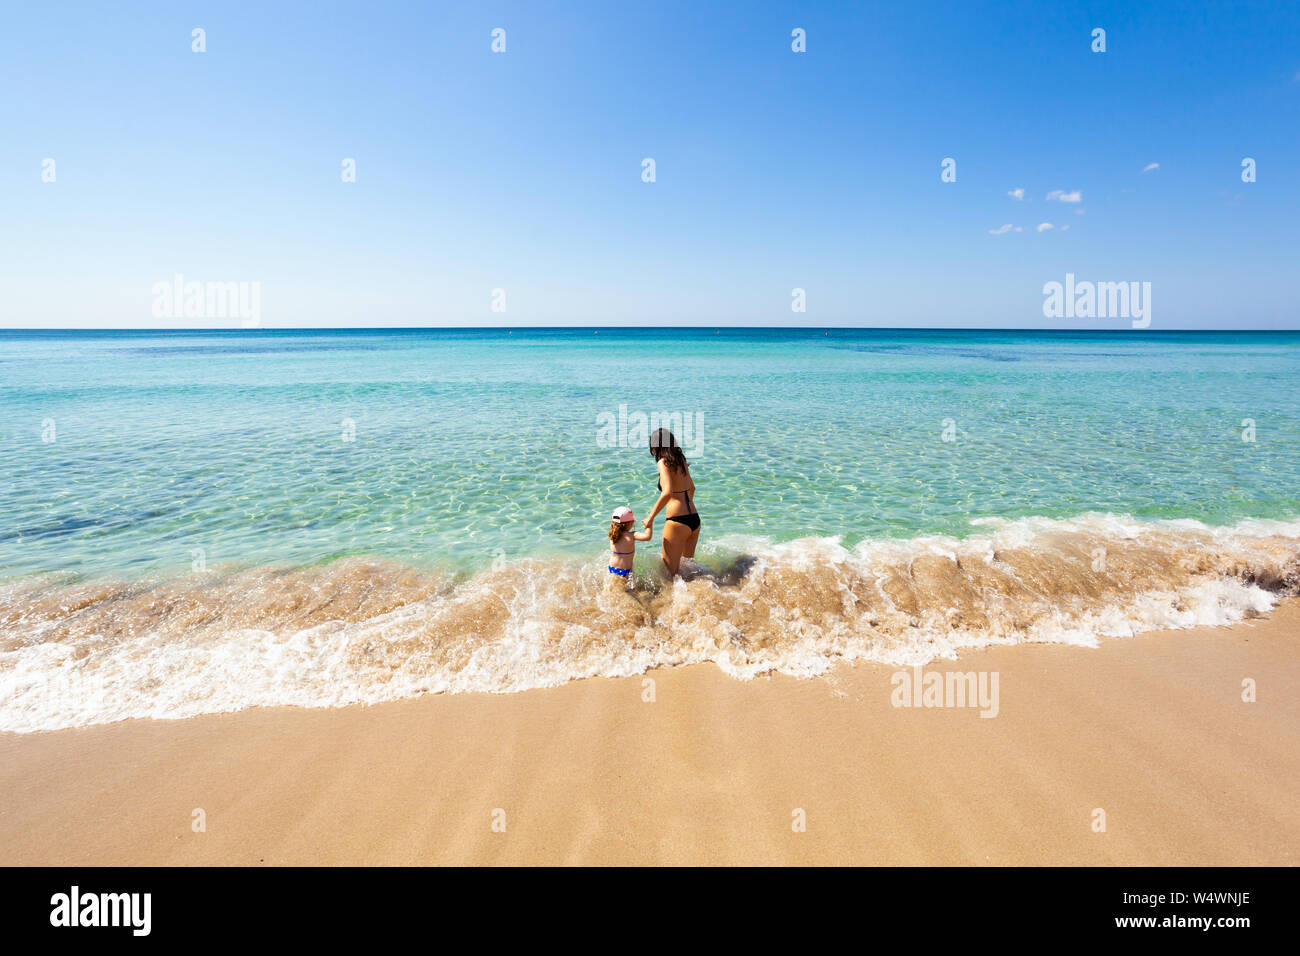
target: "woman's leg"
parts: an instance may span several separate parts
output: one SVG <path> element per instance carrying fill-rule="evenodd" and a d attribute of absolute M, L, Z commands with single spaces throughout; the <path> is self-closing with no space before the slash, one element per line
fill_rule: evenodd
<path fill-rule="evenodd" d="M 677 575 L 680 561 L 687 543 L 690 539 L 693 532 L 680 522 L 670 521 L 665 521 L 661 543 L 662 557 L 669 574 L 673 576 Z"/>
<path fill-rule="evenodd" d="M 696 527 L 691 533 L 684 548 L 682 556 L 688 558 L 694 558 L 695 552 L 699 537 L 700 527 Z"/>

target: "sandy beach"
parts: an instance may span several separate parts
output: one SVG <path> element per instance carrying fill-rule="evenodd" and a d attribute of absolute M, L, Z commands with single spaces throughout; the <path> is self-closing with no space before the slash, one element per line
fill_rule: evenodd
<path fill-rule="evenodd" d="M 94 727 L 0 736 L 0 863 L 56 865 L 515 864 L 1294 864 L 1300 861 L 1300 654 L 1300 601 L 1291 600 L 1268 616 L 1229 628 L 1155 632 L 1087 648 L 1048 644 L 985 648 L 925 670 L 998 673 L 998 714 L 982 719 L 976 709 L 894 707 L 890 667 L 842 666 L 825 679 L 732 680 L 710 664 L 653 671 L 653 702 L 644 678 L 596 679 L 511 695 L 440 695 L 387 704 L 329 710 L 274 708 L 172 721 L 135 720 Z M 1257 702 L 1241 700 L 1245 678 L 1256 681 Z M 1105 811 L 1105 832 L 1093 832 L 1097 808 Z M 796 810 L 803 812 L 807 830 L 795 833 Z M 191 827 L 200 808 L 206 829 Z"/>

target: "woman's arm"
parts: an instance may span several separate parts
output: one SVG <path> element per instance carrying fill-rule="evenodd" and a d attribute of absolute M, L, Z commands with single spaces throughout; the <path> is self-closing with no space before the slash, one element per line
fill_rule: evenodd
<path fill-rule="evenodd" d="M 657 514 L 665 507 L 672 494 L 670 478 L 666 461 L 660 460 L 658 464 L 660 479 L 659 483 L 661 492 L 649 516 L 643 522 L 644 527 L 649 528 Z"/>
<path fill-rule="evenodd" d="M 651 527 L 656 516 L 665 506 L 671 496 L 671 492 L 663 492 L 657 500 L 649 516 L 643 522 L 643 526 L 647 529 Z"/>

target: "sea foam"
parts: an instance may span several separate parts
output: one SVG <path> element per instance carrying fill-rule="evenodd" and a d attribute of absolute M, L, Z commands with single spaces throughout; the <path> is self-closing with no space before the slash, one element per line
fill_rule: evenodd
<path fill-rule="evenodd" d="M 658 667 L 710 662 L 738 680 L 776 672 L 807 678 L 823 674 L 838 662 L 867 661 L 898 667 L 954 657 L 964 648 L 1031 642 L 1089 645 L 1154 629 L 1229 624 L 1271 609 L 1280 596 L 1300 591 L 1300 522 L 1249 521 L 1217 529 L 1192 521 L 1147 522 L 1095 513 L 1068 520 L 982 520 L 968 537 L 868 540 L 848 549 L 831 537 L 779 542 L 724 537 L 691 577 L 664 583 L 655 578 L 653 549 L 642 549 L 635 589 L 609 588 L 602 560 L 523 560 L 465 577 L 378 560 L 346 560 L 318 567 L 229 569 L 142 582 L 23 579 L 0 587 L 0 730 L 26 732 L 141 718 L 178 718 L 264 706 L 332 707 L 374 703 L 434 693 L 515 692 L 591 677 L 631 676 Z"/>

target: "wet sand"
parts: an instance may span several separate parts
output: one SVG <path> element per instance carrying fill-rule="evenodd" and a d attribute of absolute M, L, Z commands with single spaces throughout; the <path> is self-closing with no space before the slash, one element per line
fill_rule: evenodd
<path fill-rule="evenodd" d="M 820 864 L 1296 864 L 1300 849 L 1300 601 L 1292 600 L 1268 616 L 1228 628 L 1154 632 L 1089 649 L 1062 645 L 992 646 L 925 670 L 998 673 L 998 716 L 981 719 L 976 709 L 893 707 L 892 668 L 869 664 L 839 667 L 826 679 L 763 678 L 740 683 L 707 664 L 505 695 L 461 694 L 331 710 L 272 708 L 173 721 L 143 720 L 33 734 L 0 734 L 0 863 L 7 864 Z M 1257 702 L 1241 700 L 1246 677 L 1257 683 Z M 1094 832 L 1097 808 L 1105 811 L 1105 832 Z M 804 833 L 791 828 L 799 810 L 807 821 Z M 206 830 L 194 831 L 195 811 L 202 809 Z"/>

